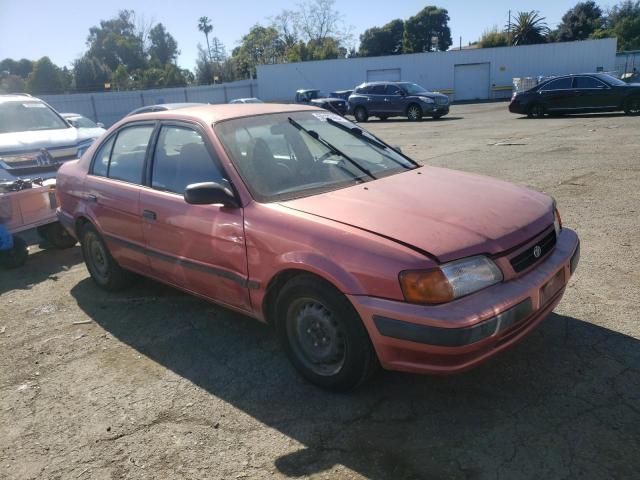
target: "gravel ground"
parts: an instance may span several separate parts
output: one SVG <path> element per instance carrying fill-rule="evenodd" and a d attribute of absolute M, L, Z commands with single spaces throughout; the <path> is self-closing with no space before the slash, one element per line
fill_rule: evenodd
<path fill-rule="evenodd" d="M 511 350 L 467 374 L 442 378 L 383 372 L 362 389 L 347 395 L 328 394 L 304 383 L 289 364 L 267 326 L 145 279 L 124 293 L 110 294 L 98 290 L 88 277 L 78 248 L 55 252 L 32 247 L 28 264 L 20 270 L 0 273 L 0 478 L 15 479 L 212 479 L 257 478 L 489 479 L 636 478 L 640 469 L 640 272 L 640 118 L 611 115 L 526 120 L 506 113 L 506 104 L 455 105 L 447 118 L 419 123 L 371 121 L 367 127 L 421 162 L 495 176 L 546 191 L 557 198 L 565 224 L 578 230 L 582 241 L 582 261 L 558 309 L 531 336 Z"/>

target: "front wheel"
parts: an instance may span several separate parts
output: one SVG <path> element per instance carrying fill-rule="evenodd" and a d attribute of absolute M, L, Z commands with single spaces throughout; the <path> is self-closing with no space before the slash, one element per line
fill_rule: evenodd
<path fill-rule="evenodd" d="M 365 108 L 363 107 L 357 107 L 354 111 L 354 115 L 355 119 L 359 122 L 366 122 L 368 119 L 368 114 Z"/>
<path fill-rule="evenodd" d="M 546 114 L 546 110 L 543 104 L 537 103 L 532 106 L 529 112 L 529 117 L 532 118 L 532 117 L 539 118 L 544 118 L 545 114 Z"/>
<path fill-rule="evenodd" d="M 375 371 L 378 365 L 377 358 L 367 332 L 359 316 L 347 298 L 328 283 L 309 275 L 302 275 L 295 278 L 285 285 L 278 298 L 276 308 L 278 333 L 290 359 L 298 371 L 308 380 L 318 386 L 333 391 L 345 391 L 357 387 L 370 377 Z"/>
<path fill-rule="evenodd" d="M 423 113 L 421 107 L 418 105 L 413 104 L 408 107 L 407 112 L 407 118 L 411 121 L 417 121 L 421 120 Z"/>
<path fill-rule="evenodd" d="M 86 224 L 82 229 L 81 234 L 81 244 L 83 256 L 87 267 L 92 278 L 99 286 L 107 290 L 114 291 L 122 289 L 130 284 L 131 277 L 131 273 L 121 268 L 117 263 L 108 250 L 106 245 L 97 230 L 90 224 Z"/>
<path fill-rule="evenodd" d="M 640 98 L 631 98 L 633 99 L 628 99 L 625 103 L 624 110 L 625 114 L 635 116 L 640 114 Z"/>

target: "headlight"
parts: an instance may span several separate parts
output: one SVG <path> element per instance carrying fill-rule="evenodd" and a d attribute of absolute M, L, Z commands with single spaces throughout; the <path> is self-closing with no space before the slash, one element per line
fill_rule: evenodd
<path fill-rule="evenodd" d="M 429 97 L 420 97 L 420 100 L 424 102 L 424 103 L 431 104 L 435 103 L 435 100 L 433 98 Z"/>
<path fill-rule="evenodd" d="M 81 158 L 84 153 L 89 149 L 95 140 L 96 139 L 91 139 L 89 140 L 84 142 L 79 145 L 77 151 L 77 159 Z"/>
<path fill-rule="evenodd" d="M 440 267 L 428 270 L 408 271 L 401 272 L 399 278 L 405 300 L 411 303 L 426 304 L 438 304 L 448 302 L 475 292 L 500 282 L 503 280 L 502 272 L 493 261 L 484 256 L 475 256 L 441 265 Z"/>

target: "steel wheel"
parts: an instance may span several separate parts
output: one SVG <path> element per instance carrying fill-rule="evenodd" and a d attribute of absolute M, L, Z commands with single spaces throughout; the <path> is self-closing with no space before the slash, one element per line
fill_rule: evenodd
<path fill-rule="evenodd" d="M 544 118 L 546 111 L 544 105 L 539 103 L 534 105 L 533 105 L 531 109 L 531 115 L 537 118 Z"/>
<path fill-rule="evenodd" d="M 109 290 L 119 290 L 129 285 L 131 278 L 130 272 L 122 269 L 111 255 L 100 235 L 92 225 L 88 224 L 82 228 L 81 239 L 81 244 L 83 256 L 87 267 L 92 278 L 99 286 Z"/>
<path fill-rule="evenodd" d="M 415 105 L 410 105 L 408 109 L 407 110 L 407 116 L 410 121 L 417 121 L 421 119 L 422 117 L 422 110 L 419 106 L 414 104 Z"/>
<path fill-rule="evenodd" d="M 331 376 L 337 374 L 343 367 L 346 355 L 346 349 L 345 334 L 338 321 L 330 310 L 316 299 L 308 298 L 300 298 L 291 304 L 288 313 L 287 332 L 291 346 L 300 359 L 308 369 L 320 376 Z"/>

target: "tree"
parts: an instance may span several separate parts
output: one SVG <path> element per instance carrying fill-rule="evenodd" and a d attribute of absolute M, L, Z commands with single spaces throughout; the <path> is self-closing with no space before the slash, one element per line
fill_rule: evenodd
<path fill-rule="evenodd" d="M 427 6 L 415 15 L 406 20 L 404 24 L 405 28 L 403 38 L 403 47 L 404 53 L 430 52 L 435 50 L 440 51 L 446 51 L 452 44 L 451 33 L 448 23 L 450 19 L 448 15 L 448 11 L 434 6 Z"/>
<path fill-rule="evenodd" d="M 26 83 L 24 79 L 18 75 L 8 74 L 10 75 L 0 75 L 0 93 L 22 93 L 26 91 Z"/>
<path fill-rule="evenodd" d="M 236 68 L 239 75 L 244 78 L 256 78 L 256 65 L 281 63 L 285 57 L 285 51 L 284 44 L 280 38 L 279 32 L 274 27 L 266 27 L 256 24 L 251 29 L 248 34 L 242 37 L 240 45 L 233 50 L 232 54 L 236 63 Z"/>
<path fill-rule="evenodd" d="M 342 27 L 340 13 L 334 8 L 335 0 L 308 0 L 300 5 L 299 10 L 293 18 L 297 23 L 297 28 L 301 31 L 303 38 L 307 41 L 314 40 L 317 44 L 321 44 L 326 38 L 331 37 L 339 41 L 344 41 L 349 35 L 347 31 Z"/>
<path fill-rule="evenodd" d="M 135 22 L 135 13 L 131 10 L 121 10 L 116 17 L 108 20 L 102 20 L 99 27 L 91 27 L 87 42 L 89 47 L 88 55 L 98 60 L 109 67 L 112 72 L 122 63 L 129 71 L 146 68 L 146 57 L 143 42 L 143 34 L 138 31 Z"/>
<path fill-rule="evenodd" d="M 130 75 L 124 65 L 119 65 L 113 74 L 111 79 L 112 87 L 115 90 L 120 91 L 129 89 L 131 81 Z"/>
<path fill-rule="evenodd" d="M 507 33 L 499 30 L 497 26 L 494 26 L 493 28 L 484 32 L 478 43 L 481 48 L 489 48 L 500 47 L 509 45 L 509 38 Z"/>
<path fill-rule="evenodd" d="M 198 51 L 198 55 L 196 60 L 195 73 L 195 80 L 198 85 L 208 85 L 214 82 L 214 75 L 212 63 L 210 60 L 209 54 L 199 43 L 197 46 Z"/>
<path fill-rule="evenodd" d="M 74 73 L 76 90 L 81 91 L 100 91 L 104 90 L 104 84 L 110 81 L 111 77 L 111 69 L 98 59 L 87 54 L 74 62 Z"/>
<path fill-rule="evenodd" d="M 33 72 L 29 76 L 27 83 L 27 90 L 31 93 L 35 94 L 54 93 L 62 93 L 64 90 L 64 86 L 61 71 L 57 66 L 53 64 L 49 58 L 45 56 L 36 62 L 33 68 Z"/>
<path fill-rule="evenodd" d="M 588 38 L 597 30 L 603 27 L 605 21 L 601 8 L 592 0 L 578 3 L 564 14 L 556 32 L 554 32 L 554 37 L 559 41 L 569 41 L 584 40 Z"/>
<path fill-rule="evenodd" d="M 206 38 L 207 47 L 207 51 L 209 59 L 209 61 L 212 61 L 211 54 L 211 49 L 209 41 L 209 33 L 213 30 L 213 26 L 212 26 L 209 18 L 205 16 L 199 18 L 198 27 L 199 31 L 203 32 Z"/>
<path fill-rule="evenodd" d="M 394 55 L 403 53 L 404 20 L 397 19 L 388 23 L 382 27 L 374 27 L 366 30 L 360 37 L 360 41 L 359 56 L 369 56 Z"/>
<path fill-rule="evenodd" d="M 634 1 L 628 0 L 620 3 L 609 10 L 605 22 L 604 27 L 594 32 L 591 36 L 593 38 L 599 38 L 616 37 L 618 41 L 618 50 L 620 51 L 640 49 L 640 1 Z"/>
<path fill-rule="evenodd" d="M 515 20 L 511 28 L 510 34 L 513 45 L 527 45 L 545 43 L 547 39 L 546 37 L 549 33 L 549 28 L 545 21 L 545 17 L 541 17 L 538 11 L 530 11 L 528 12 L 520 12 L 516 15 Z"/>
<path fill-rule="evenodd" d="M 26 79 L 33 70 L 34 61 L 29 60 L 24 58 L 18 61 L 14 60 L 10 58 L 6 58 L 0 62 L 0 73 L 4 71 L 12 75 L 16 75 L 22 78 L 22 79 Z"/>
<path fill-rule="evenodd" d="M 179 53 L 176 40 L 174 38 L 171 34 L 167 32 L 163 24 L 159 23 L 154 26 L 149 32 L 149 38 L 150 44 L 148 53 L 152 60 L 153 61 L 162 66 L 175 62 Z"/>

